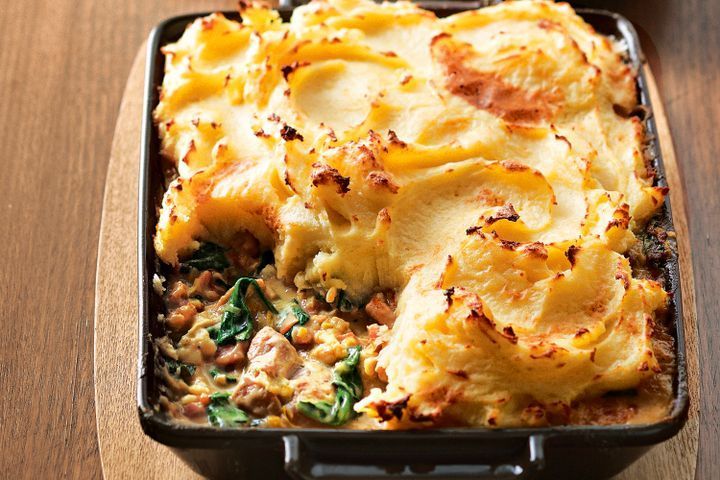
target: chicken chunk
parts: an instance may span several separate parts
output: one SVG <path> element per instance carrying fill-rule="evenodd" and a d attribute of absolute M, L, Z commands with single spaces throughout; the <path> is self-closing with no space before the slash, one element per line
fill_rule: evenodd
<path fill-rule="evenodd" d="M 263 327 L 256 335 L 253 339 L 248 350 L 249 368 L 266 372 L 270 377 L 281 377 L 288 378 L 302 364 L 302 360 L 295 348 L 285 337 L 270 327 Z"/>
<path fill-rule="evenodd" d="M 276 415 L 280 413 L 281 405 L 289 400 L 292 396 L 292 388 L 287 380 L 302 366 L 302 360 L 293 346 L 285 337 L 270 327 L 264 327 L 254 337 L 247 352 L 248 366 L 232 396 L 235 403 L 249 413 L 257 417 L 262 417 L 272 414 Z"/>
<path fill-rule="evenodd" d="M 255 417 L 264 417 L 270 414 L 276 415 L 280 414 L 281 408 L 281 402 L 279 397 L 275 394 L 268 391 L 267 386 L 257 379 L 252 378 L 250 375 L 244 375 L 240 383 L 233 394 L 232 398 L 238 406 Z"/>

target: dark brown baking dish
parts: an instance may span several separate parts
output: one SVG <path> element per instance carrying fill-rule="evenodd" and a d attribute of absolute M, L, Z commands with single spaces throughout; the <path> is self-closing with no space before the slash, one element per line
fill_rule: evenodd
<path fill-rule="evenodd" d="M 675 435 L 685 422 L 688 406 L 688 394 L 677 254 L 673 253 L 662 260 L 659 269 L 671 297 L 670 320 L 676 348 L 677 374 L 674 385 L 674 402 L 668 419 L 649 425 L 579 426 L 509 429 L 441 429 L 422 431 L 353 431 L 338 429 L 267 429 L 263 428 L 223 429 L 207 426 L 189 426 L 173 423 L 153 408 L 157 399 L 157 382 L 154 372 L 153 336 L 160 333 L 156 315 L 162 311 L 162 301 L 152 288 L 152 276 L 159 269 L 152 242 L 156 221 L 156 208 L 163 194 L 159 141 L 152 117 L 163 75 L 164 59 L 159 47 L 179 38 L 187 25 L 202 13 L 171 18 L 158 25 L 150 35 L 146 68 L 139 192 L 139 321 L 138 409 L 143 431 L 153 439 L 168 446 L 195 471 L 211 478 L 279 479 L 291 477 L 299 479 L 462 478 L 585 478 L 606 478 L 620 472 L 653 446 Z M 626 18 L 606 11 L 581 9 L 578 13 L 600 33 L 624 39 L 628 46 L 628 59 L 638 71 L 639 101 L 646 126 L 648 147 L 659 185 L 665 186 L 664 170 L 646 83 L 641 67 L 642 55 L 634 28 Z M 475 2 L 426 2 L 421 4 L 442 17 L 481 5 Z M 673 230 L 670 204 L 668 199 L 654 222 L 667 230 Z M 285 6 L 279 9 L 285 19 L 289 17 L 293 7 Z M 235 12 L 226 12 L 227 17 L 239 18 Z"/>

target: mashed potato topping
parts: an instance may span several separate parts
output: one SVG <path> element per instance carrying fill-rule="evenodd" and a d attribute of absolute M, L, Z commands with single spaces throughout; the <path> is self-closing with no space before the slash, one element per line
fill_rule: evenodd
<path fill-rule="evenodd" d="M 379 380 L 354 407 L 382 428 L 451 424 L 502 426 L 533 425 L 553 421 L 579 404 L 612 391 L 634 389 L 662 371 L 653 335 L 657 314 L 665 308 L 668 296 L 657 281 L 635 278 L 625 253 L 636 243 L 636 234 L 661 206 L 666 190 L 656 187 L 642 155 L 643 124 L 629 113 L 637 104 L 634 73 L 623 60 L 616 44 L 595 32 L 568 5 L 541 1 L 511 2 L 441 19 L 409 2 L 375 4 L 365 0 L 316 0 L 295 10 L 290 22 L 282 22 L 275 11 L 253 4 L 242 11 L 242 24 L 214 13 L 191 24 L 178 42 L 165 46 L 166 69 L 156 116 L 164 154 L 176 171 L 163 198 L 155 239 L 156 254 L 168 265 L 177 266 L 206 242 L 232 247 L 239 235 L 252 235 L 261 250 L 273 250 L 277 277 L 293 288 L 328 295 L 341 290 L 354 305 L 368 305 L 378 292 L 397 291 L 396 318 L 381 342 L 373 342 L 372 363 L 363 340 L 365 369 Z M 281 404 L 293 399 L 293 381 L 282 382 Z M 341 352 L 326 363 L 340 361 L 350 347 L 333 337 Z M 643 415 L 630 414 L 619 421 L 642 421 Z"/>

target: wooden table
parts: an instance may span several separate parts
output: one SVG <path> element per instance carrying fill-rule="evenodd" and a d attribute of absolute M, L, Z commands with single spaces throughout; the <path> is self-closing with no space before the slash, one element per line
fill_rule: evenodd
<path fill-rule="evenodd" d="M 0 476 L 10 478 L 100 478 L 101 468 L 96 436 L 93 394 L 93 324 L 95 268 L 103 189 L 115 118 L 133 56 L 152 26 L 162 18 L 182 12 L 232 8 L 236 2 L 204 0 L 127 0 L 120 2 L 89 0 L 27 0 L 20 2 L 3 1 L 0 10 L 0 192 L 1 244 L 4 256 L 0 289 L 3 349 L 0 354 L 0 390 L 5 405 L 0 412 Z M 720 283 L 720 254 L 713 235 L 720 232 L 720 161 L 715 160 L 720 146 L 720 2 L 714 0 L 610 1 L 588 2 L 622 12 L 637 24 L 665 103 L 687 194 L 697 300 L 702 382 L 700 447 L 697 479 L 714 478 L 720 459 L 720 389 L 720 326 L 715 316 L 720 310 L 720 296 L 714 291 Z"/>

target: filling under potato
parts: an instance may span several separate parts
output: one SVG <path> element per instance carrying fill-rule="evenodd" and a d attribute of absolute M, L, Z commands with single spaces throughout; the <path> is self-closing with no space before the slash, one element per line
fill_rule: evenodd
<path fill-rule="evenodd" d="M 323 424 L 333 426 L 362 426 L 353 406 L 369 389 L 382 384 L 382 372 L 375 369 L 376 358 L 395 319 L 395 291 L 377 292 L 366 305 L 357 305 L 341 290 L 332 288 L 325 292 L 298 288 L 278 280 L 270 251 L 259 256 L 256 240 L 247 235 L 236 252 L 207 242 L 175 272 L 168 275 L 168 286 L 163 295 L 169 312 L 163 320 L 168 334 L 157 342 L 160 354 L 158 368 L 166 383 L 162 404 L 174 417 L 226 426 L 245 424 L 279 426 Z"/>
<path fill-rule="evenodd" d="M 389 290 L 375 293 L 367 303 L 361 305 L 336 288 L 321 292 L 310 288 L 300 289 L 277 278 L 271 251 L 260 253 L 256 239 L 246 233 L 231 249 L 207 242 L 176 269 L 167 273 L 167 279 L 156 277 L 156 290 L 163 295 L 169 313 L 161 318 L 167 334 L 156 341 L 158 374 L 164 379 L 160 404 L 176 420 L 226 427 L 240 426 L 376 428 L 381 420 L 358 414 L 353 406 L 374 388 L 384 387 L 387 379 L 383 370 L 377 366 L 377 356 L 386 345 L 395 320 L 396 292 Z M 669 400 L 663 376 L 655 376 L 635 389 L 615 392 L 576 403 L 571 408 L 530 402 L 525 410 L 530 422 L 539 425 L 576 423 L 585 424 L 607 424 L 640 421 L 663 412 Z M 660 324 L 654 334 L 654 344 L 663 370 L 667 375 L 672 369 L 672 338 Z M 633 255 L 637 270 L 646 276 L 651 275 L 643 250 L 639 249 Z"/>

